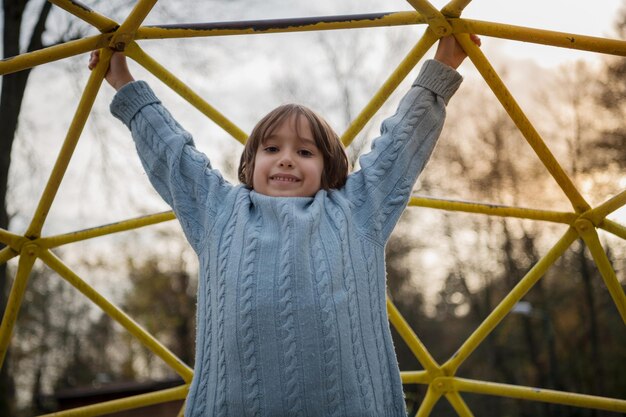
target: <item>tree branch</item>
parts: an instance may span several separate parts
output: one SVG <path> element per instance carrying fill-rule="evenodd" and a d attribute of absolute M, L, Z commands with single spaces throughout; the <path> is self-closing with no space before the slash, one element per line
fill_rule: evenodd
<path fill-rule="evenodd" d="M 43 33 L 45 32 L 47 19 L 51 9 L 52 5 L 51 3 L 46 1 L 43 5 L 37 22 L 32 32 L 29 44 L 27 50 L 29 52 L 43 48 Z"/>

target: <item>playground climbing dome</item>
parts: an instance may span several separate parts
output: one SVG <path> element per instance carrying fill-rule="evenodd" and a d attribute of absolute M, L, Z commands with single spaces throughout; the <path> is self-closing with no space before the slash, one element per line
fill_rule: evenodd
<path fill-rule="evenodd" d="M 464 393 L 498 396 L 626 413 L 626 400 L 467 379 L 457 376 L 457 370 L 549 268 L 578 238 L 582 238 L 588 247 L 621 318 L 626 324 L 626 297 L 598 236 L 597 229 L 601 229 L 622 239 L 626 239 L 626 227 L 606 217 L 626 203 L 626 189 L 594 208 L 586 201 L 528 119 L 481 50 L 469 40 L 468 33 L 475 33 L 484 38 L 492 37 L 622 56 L 626 56 L 626 42 L 622 41 L 507 25 L 461 18 L 462 11 L 472 0 L 452 0 L 439 11 L 426 0 L 407 0 L 416 11 L 271 20 L 160 26 L 141 26 L 157 0 L 139 0 L 126 19 L 121 24 L 73 0 L 48 0 L 57 6 L 98 29 L 100 34 L 68 42 L 3 60 L 0 64 L 0 74 L 7 74 L 102 48 L 101 64 L 91 73 L 57 159 L 25 234 L 17 234 L 0 228 L 0 242 L 6 246 L 0 252 L 0 264 L 18 256 L 18 265 L 0 329 L 0 365 L 4 360 L 34 262 L 39 259 L 93 302 L 181 376 L 185 384 L 178 387 L 52 414 L 56 416 L 95 416 L 185 398 L 194 371 L 106 298 L 94 289 L 52 252 L 52 248 L 109 234 L 118 233 L 175 219 L 171 212 L 150 215 L 60 235 L 42 236 L 41 231 L 103 80 L 113 50 L 123 51 L 240 142 L 244 143 L 248 135 L 142 50 L 137 42 L 148 39 L 204 37 L 361 28 L 404 25 L 425 25 L 427 30 L 341 136 L 347 147 L 393 91 L 441 36 L 453 34 L 468 54 L 471 61 L 571 204 L 571 210 L 563 212 L 428 198 L 411 198 L 410 205 L 434 209 L 527 219 L 568 225 L 568 229 L 461 345 L 453 356 L 441 364 L 435 360 L 392 303 L 387 301 L 390 320 L 424 369 L 400 371 L 404 384 L 426 384 L 427 390 L 417 415 L 428 416 L 436 403 L 444 397 L 460 417 L 474 416 L 463 398 Z"/>

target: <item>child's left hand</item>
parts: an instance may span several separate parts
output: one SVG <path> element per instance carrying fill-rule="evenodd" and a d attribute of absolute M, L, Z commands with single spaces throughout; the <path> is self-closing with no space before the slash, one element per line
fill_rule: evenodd
<path fill-rule="evenodd" d="M 451 35 L 440 38 L 435 57 L 435 59 L 455 69 L 457 69 L 467 56 L 466 52 L 463 49 L 454 36 Z M 476 34 L 470 34 L 470 38 L 477 46 L 481 47 L 481 40 Z"/>

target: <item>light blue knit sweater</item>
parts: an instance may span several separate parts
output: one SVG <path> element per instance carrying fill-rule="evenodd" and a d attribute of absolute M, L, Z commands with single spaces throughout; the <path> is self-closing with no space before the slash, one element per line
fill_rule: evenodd
<path fill-rule="evenodd" d="M 197 337 L 195 373 L 186 405 L 186 417 L 301 416 L 353 416 L 357 417 L 406 416 L 402 387 L 386 312 L 384 246 L 407 203 L 417 177 L 432 152 L 444 122 L 445 105 L 462 81 L 458 72 L 433 60 L 426 62 L 412 88 L 402 100 L 395 115 L 383 122 L 380 137 L 373 142 L 372 151 L 360 158 L 361 170 L 351 174 L 342 190 L 319 191 L 314 197 L 272 197 L 259 194 L 241 185 L 230 185 L 211 165 L 207 157 L 195 148 L 191 136 L 179 126 L 145 82 L 134 82 L 122 88 L 114 98 L 110 111 L 131 129 L 141 161 L 154 187 L 174 210 L 189 241 L 199 258 L 200 270 L 197 310 Z"/>

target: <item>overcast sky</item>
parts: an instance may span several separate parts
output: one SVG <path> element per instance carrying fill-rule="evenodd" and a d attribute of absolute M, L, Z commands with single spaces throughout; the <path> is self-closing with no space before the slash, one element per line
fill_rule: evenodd
<path fill-rule="evenodd" d="M 623 4 L 624 0 L 603 0 L 596 2 L 577 0 L 473 0 L 464 11 L 462 17 L 476 19 L 592 36 L 614 36 L 613 25 L 616 15 Z M 192 6 L 186 6 L 186 14 L 194 21 L 229 20 L 320 15 L 345 14 L 390 11 L 413 10 L 409 3 L 403 0 L 334 1 L 320 0 L 316 2 L 297 0 L 287 2 L 269 1 L 259 2 L 252 7 L 237 7 L 241 2 L 232 2 L 227 6 L 214 8 L 210 18 L 194 15 Z M 577 59 L 594 59 L 593 54 L 588 53 L 512 42 L 502 48 L 513 48 L 518 57 L 535 59 L 543 66 L 556 66 L 564 62 Z M 440 10 L 449 0 L 431 0 L 432 4 Z"/>
<path fill-rule="evenodd" d="M 321 101 L 329 97 L 322 95 L 322 86 L 311 81 L 318 69 L 316 64 L 306 66 L 297 62 L 296 55 L 307 54 L 309 60 L 321 59 L 310 45 L 315 34 L 306 33 L 299 35 L 270 35 L 237 37 L 231 41 L 224 38 L 201 39 L 185 41 L 184 45 L 197 44 L 198 48 L 183 49 L 172 41 L 144 41 L 141 45 L 244 129 L 248 131 L 260 115 L 279 103 L 275 93 L 277 77 L 291 76 L 300 88 L 314 91 L 310 96 L 322 96 Z M 82 90 L 88 74 L 84 67 L 86 56 L 77 58 L 74 74 L 68 74 L 68 67 L 61 62 L 38 68 L 32 74 L 24 107 L 33 114 L 22 118 L 23 138 L 30 138 L 31 145 L 22 148 L 19 140 L 15 149 L 33 160 L 45 173 L 49 172 L 76 105 L 77 95 Z M 410 10 L 411 6 L 404 0 L 281 1 L 269 0 L 263 2 L 236 0 L 226 2 L 220 1 L 190 0 L 185 2 L 159 1 L 147 20 L 147 24 L 257 19 Z M 604 0 L 594 3 L 577 0 L 474 0 L 463 13 L 463 17 L 593 36 L 614 36 L 613 24 L 624 0 Z M 598 60 L 599 54 L 493 39 L 483 38 L 483 51 L 496 65 L 503 62 L 525 75 L 535 65 L 551 68 L 579 59 Z M 93 119 L 89 122 L 77 151 L 87 144 L 98 142 L 90 138 L 95 130 L 111 135 L 113 139 L 99 139 L 108 143 L 120 142 L 119 147 L 109 146 L 112 161 L 121 160 L 114 152 L 128 154 L 134 151 L 125 131 L 108 113 L 108 105 L 113 93 L 106 85 L 100 93 L 93 111 L 101 113 L 100 126 L 95 129 Z M 215 143 L 212 124 L 187 106 L 175 114 L 192 131 L 203 151 L 210 152 Z M 228 138 L 217 145 L 222 152 L 225 146 L 234 154 L 240 152 L 240 147 Z M 38 194 L 43 184 L 31 181 L 28 187 L 22 186 L 24 195 Z M 416 39 L 424 29 L 424 25 L 396 29 L 414 34 Z M 72 187 L 65 179 L 59 198 L 69 189 L 81 194 L 80 187 Z M 390 61 L 380 72 L 386 77 L 396 64 Z M 170 92 L 153 79 L 151 83 L 164 96 Z M 102 151 L 97 149 L 91 156 L 83 159 L 89 165 L 91 158 L 102 158 Z M 175 98 L 165 97 L 168 104 L 176 110 L 180 107 Z M 106 6 L 94 1 L 84 2 L 99 11 Z M 122 10 L 111 18 L 123 21 L 128 11 Z M 80 163 L 73 160 L 68 173 L 71 177 L 75 166 L 80 172 Z M 333 120 L 332 108 L 320 107 L 321 111 Z M 448 0 L 433 0 L 433 5 L 441 9 Z M 471 64 L 467 62 L 461 70 L 471 75 Z M 33 206 L 24 211 L 28 219 L 36 201 L 28 199 Z M 375 42 L 374 37 L 367 32 L 367 42 Z M 358 109 L 364 105 L 364 98 L 359 98 Z M 284 66 L 285 58 L 290 60 L 289 69 Z M 512 90 L 516 95 L 514 80 L 510 80 Z M 196 66 L 203 58 L 208 65 Z M 110 211 L 111 198 L 106 198 L 107 205 Z M 337 125 L 338 130 L 345 128 L 340 121 Z M 305 67 L 306 75 L 297 69 Z M 143 175 L 137 165 L 137 175 Z M 60 205 L 55 202 L 52 212 Z M 247 103 L 244 109 L 241 105 L 242 100 Z M 410 44 L 402 47 L 408 51 Z M 58 104 L 51 110 L 52 102 Z M 194 56 L 198 51 L 203 57 Z M 317 103 L 305 103 L 317 107 Z"/>

